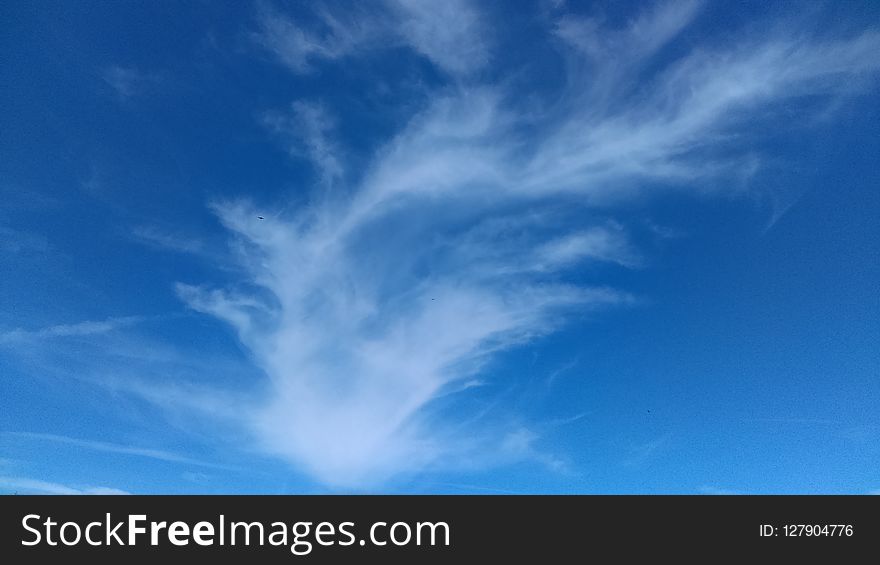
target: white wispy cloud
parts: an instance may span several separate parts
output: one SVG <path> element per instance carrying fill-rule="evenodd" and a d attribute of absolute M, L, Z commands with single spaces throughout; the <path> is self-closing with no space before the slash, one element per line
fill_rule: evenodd
<path fill-rule="evenodd" d="M 312 27 L 321 29 L 308 29 L 303 25 L 268 4 L 262 4 L 258 17 L 259 31 L 255 35 L 256 41 L 277 56 L 280 61 L 295 72 L 304 73 L 310 71 L 314 61 L 338 59 L 355 55 L 359 50 L 367 44 L 375 42 L 380 38 L 381 26 L 380 22 L 363 12 L 357 14 L 347 13 L 336 14 L 324 9 L 317 14 L 317 25 Z"/>
<path fill-rule="evenodd" d="M 609 227 L 592 227 L 588 229 L 575 231 L 543 243 L 536 248 L 529 264 L 535 270 L 553 271 L 588 260 L 607 261 L 617 263 L 626 267 L 635 267 L 639 264 L 638 254 L 632 249 L 619 225 Z"/>
<path fill-rule="evenodd" d="M 387 10 L 401 26 L 395 37 L 459 79 L 431 94 L 429 103 L 377 152 L 357 183 L 289 213 L 264 217 L 246 200 L 214 202 L 212 208 L 235 241 L 236 263 L 245 275 L 241 285 L 220 288 L 181 282 L 176 291 L 191 308 L 229 322 L 269 381 L 262 400 L 241 408 L 242 415 L 263 449 L 285 458 L 325 483 L 346 486 L 369 484 L 399 473 L 446 465 L 531 458 L 561 470 L 564 462 L 539 450 L 540 437 L 529 425 L 492 429 L 453 421 L 434 405 L 451 390 L 464 391 L 494 354 L 552 331 L 570 316 L 601 307 L 634 303 L 634 296 L 603 284 L 598 269 L 586 279 L 568 276 L 574 267 L 635 268 L 644 261 L 626 226 L 609 217 L 612 204 L 631 202 L 663 187 L 701 191 L 709 185 L 739 187 L 730 178 L 750 175 L 761 163 L 755 155 L 739 153 L 734 142 L 783 101 L 796 101 L 806 109 L 818 98 L 855 93 L 877 75 L 880 34 L 869 32 L 834 40 L 778 32 L 745 38 L 734 44 L 664 51 L 700 12 L 697 2 L 674 3 L 650 9 L 624 27 L 610 30 L 592 20 L 563 16 L 554 30 L 568 71 L 565 91 L 539 105 L 520 100 L 503 84 L 482 84 L 470 73 L 491 61 L 478 11 L 468 4 L 447 13 L 453 3 L 399 2 Z M 322 30 L 313 30 L 268 8 L 261 13 L 259 40 L 295 72 L 307 72 L 313 63 L 363 55 L 388 24 L 372 13 L 318 14 Z M 274 125 L 282 132 L 295 128 L 324 175 L 343 178 L 323 112 L 303 102 Z M 667 441 L 665 436 L 634 449 L 633 465 L 648 459 Z"/>
<path fill-rule="evenodd" d="M 344 170 L 340 157 L 341 151 L 332 135 L 335 128 L 335 122 L 322 105 L 304 101 L 297 101 L 292 104 L 290 112 L 269 112 L 264 117 L 265 125 L 284 138 L 290 154 L 295 157 L 305 157 L 312 161 L 318 169 L 322 183 L 328 186 L 332 185 L 342 179 Z"/>
<path fill-rule="evenodd" d="M 362 56 L 366 50 L 380 48 L 407 47 L 423 56 L 450 75 L 461 76 L 467 75 L 485 66 L 489 62 L 490 52 L 487 42 L 488 30 L 477 7 L 470 0 L 448 0 L 444 2 L 432 2 L 421 0 L 386 0 L 367 5 L 373 10 L 367 11 L 365 4 L 355 4 L 344 10 L 332 10 L 324 5 L 315 15 L 316 21 L 312 26 L 307 26 L 267 4 L 262 5 L 258 19 L 259 29 L 255 36 L 257 42 L 277 56 L 279 60 L 295 72 L 302 73 L 310 72 L 315 62 Z"/>
<path fill-rule="evenodd" d="M 602 69 L 603 74 L 614 74 L 620 76 L 637 72 L 641 62 L 647 59 L 680 33 L 698 14 L 702 2 L 695 0 L 683 0 L 674 2 L 657 3 L 653 6 L 647 8 L 625 27 L 613 30 L 603 28 L 602 22 L 596 19 L 567 15 L 563 15 L 557 22 L 555 32 L 588 58 L 587 62 Z"/>
<path fill-rule="evenodd" d="M 387 0 L 386 3 L 391 11 L 399 19 L 393 25 L 402 35 L 413 49 L 433 62 L 442 69 L 453 75 L 467 75 L 484 67 L 490 62 L 490 52 L 487 40 L 489 29 L 485 24 L 482 16 L 474 3 L 468 0 L 451 0 L 444 2 L 433 2 L 421 0 Z"/>
<path fill-rule="evenodd" d="M 109 333 L 139 323 L 146 318 L 139 316 L 129 316 L 127 317 L 120 317 L 97 321 L 86 321 L 69 324 L 59 324 L 31 330 L 20 329 L 13 329 L 0 333 L 0 343 L 14 343 L 23 341 L 53 338 L 78 337 Z"/>

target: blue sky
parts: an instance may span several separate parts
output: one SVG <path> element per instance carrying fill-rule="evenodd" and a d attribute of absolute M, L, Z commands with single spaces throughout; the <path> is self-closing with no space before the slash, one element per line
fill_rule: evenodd
<path fill-rule="evenodd" d="M 788 3 L 425 2 L 391 0 L 347 3 L 5 2 L 0 9 L 0 199 L 0 492 L 263 493 L 868 493 L 880 490 L 880 265 L 878 261 L 880 9 L 872 2 L 811 3 L 792 10 Z"/>

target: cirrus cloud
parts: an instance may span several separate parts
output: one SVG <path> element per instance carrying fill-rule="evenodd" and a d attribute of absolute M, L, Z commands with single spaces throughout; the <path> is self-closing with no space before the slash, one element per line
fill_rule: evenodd
<path fill-rule="evenodd" d="M 245 275 L 235 286 L 178 283 L 177 294 L 192 308 L 230 324 L 269 380 L 264 397 L 241 416 L 264 450 L 279 455 L 326 484 L 351 487 L 380 482 L 395 474 L 465 461 L 535 457 L 563 465 L 536 449 L 536 432 L 519 426 L 508 429 L 467 428 L 431 408 L 435 400 L 474 378 L 496 354 L 556 330 L 571 315 L 636 301 L 628 291 L 603 284 L 601 269 L 579 272 L 585 266 L 613 269 L 641 267 L 644 258 L 627 226 L 612 216 L 613 203 L 634 201 L 662 187 L 699 191 L 727 176 L 749 174 L 761 161 L 731 143 L 783 101 L 799 102 L 806 112 L 811 101 L 850 94 L 873 82 L 879 66 L 880 34 L 870 31 L 840 39 L 816 39 L 802 33 L 747 37 L 737 44 L 700 46 L 671 54 L 663 52 L 699 14 L 698 3 L 660 5 L 618 29 L 606 29 L 594 20 L 564 15 L 550 31 L 567 69 L 566 87 L 535 106 L 517 99 L 504 82 L 454 81 L 431 92 L 429 103 L 375 153 L 369 165 L 346 190 L 322 196 L 288 214 L 266 214 L 246 199 L 214 202 L 212 208 L 235 242 L 235 261 Z M 453 75 L 464 76 L 490 59 L 474 4 L 438 25 L 435 10 L 426 3 L 405 2 L 395 8 L 408 23 L 401 32 L 410 46 Z M 296 72 L 306 72 L 314 59 L 339 60 L 376 43 L 376 17 L 323 18 L 330 31 L 320 38 L 275 12 L 261 15 L 262 41 Z M 324 108 L 297 103 L 294 122 L 274 120 L 280 129 L 302 128 L 307 151 L 324 178 L 342 179 Z"/>

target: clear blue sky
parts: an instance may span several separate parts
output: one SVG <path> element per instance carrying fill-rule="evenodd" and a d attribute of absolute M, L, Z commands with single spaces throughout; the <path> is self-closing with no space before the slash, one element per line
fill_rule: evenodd
<path fill-rule="evenodd" d="M 868 493 L 880 490 L 880 166 L 880 5 L 874 2 L 791 3 L 404 1 L 292 3 L 266 2 L 3 2 L 0 10 L 0 492 L 263 493 L 383 492 L 472 493 Z"/>

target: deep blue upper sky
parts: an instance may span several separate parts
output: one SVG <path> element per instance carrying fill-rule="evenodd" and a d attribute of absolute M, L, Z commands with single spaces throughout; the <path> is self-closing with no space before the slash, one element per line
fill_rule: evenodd
<path fill-rule="evenodd" d="M 0 492 L 237 492 L 866 493 L 880 490 L 880 194 L 879 11 L 876 2 L 841 2 L 792 9 L 787 3 L 424 2 L 378 1 L 353 3 L 5 2 L 0 8 L 0 367 Z"/>

